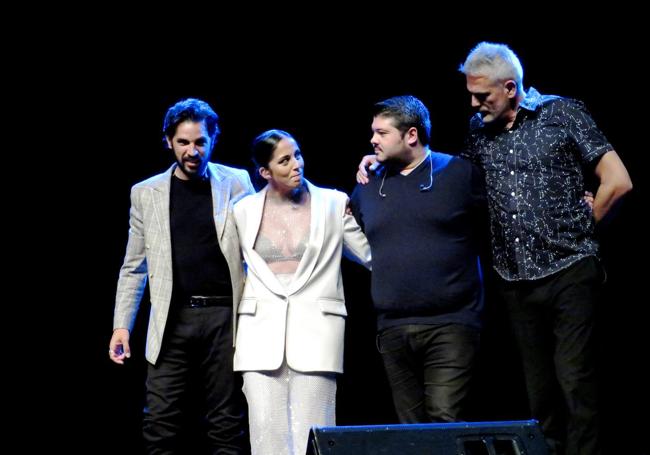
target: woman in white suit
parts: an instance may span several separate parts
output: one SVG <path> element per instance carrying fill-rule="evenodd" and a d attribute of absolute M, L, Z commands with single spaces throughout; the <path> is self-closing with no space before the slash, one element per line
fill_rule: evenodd
<path fill-rule="evenodd" d="M 260 176 L 268 183 L 261 191 L 243 199 L 234 206 L 234 214 L 244 258 L 247 264 L 247 277 L 242 299 L 239 305 L 234 368 L 243 372 L 245 394 L 249 405 L 251 445 L 253 455 L 305 454 L 310 426 L 335 426 L 336 373 L 342 373 L 344 332 L 346 312 L 340 266 L 342 253 L 369 268 L 370 248 L 364 235 L 352 216 L 346 213 L 347 195 L 338 191 L 316 187 L 303 178 L 304 161 L 297 142 L 289 133 L 279 130 L 269 130 L 257 137 L 253 144 L 253 157 Z"/>

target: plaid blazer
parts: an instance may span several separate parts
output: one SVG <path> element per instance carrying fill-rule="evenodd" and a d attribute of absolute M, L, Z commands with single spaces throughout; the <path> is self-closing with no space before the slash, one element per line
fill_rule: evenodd
<path fill-rule="evenodd" d="M 130 227 L 124 262 L 120 270 L 117 288 L 113 327 L 132 330 L 147 281 L 149 285 L 151 308 L 148 326 L 146 348 L 146 359 L 154 365 L 159 354 L 171 300 L 173 281 L 170 224 L 170 194 L 171 178 L 177 164 L 175 164 L 165 172 L 150 178 L 133 186 L 131 192 Z M 220 247 L 229 267 L 233 293 L 233 324 L 236 324 L 237 307 L 241 297 L 244 283 L 244 274 L 238 236 L 232 213 L 232 205 L 241 198 L 254 192 L 249 176 L 246 171 L 212 163 L 208 163 L 213 200 L 213 215 Z"/>

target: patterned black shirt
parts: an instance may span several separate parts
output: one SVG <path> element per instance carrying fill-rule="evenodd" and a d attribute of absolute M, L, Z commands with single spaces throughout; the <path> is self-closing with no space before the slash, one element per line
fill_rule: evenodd
<path fill-rule="evenodd" d="M 542 95 L 531 87 L 518 112 L 514 123 L 510 130 L 501 129 L 497 131 L 484 124 L 479 114 L 471 118 L 466 150 L 461 155 L 474 162 L 484 171 L 488 196 L 494 269 L 506 280 L 530 280 L 545 277 L 569 266 L 581 258 L 598 253 L 598 246 L 594 236 L 594 220 L 591 210 L 583 200 L 585 190 L 583 168 L 593 166 L 602 155 L 613 149 L 581 102 L 556 96 Z"/>

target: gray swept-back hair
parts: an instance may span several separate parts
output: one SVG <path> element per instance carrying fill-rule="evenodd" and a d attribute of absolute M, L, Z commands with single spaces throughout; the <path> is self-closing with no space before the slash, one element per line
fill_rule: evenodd
<path fill-rule="evenodd" d="M 477 76 L 484 76 L 493 81 L 499 81 L 514 80 L 517 85 L 517 89 L 519 93 L 523 93 L 523 69 L 518 56 L 505 44 L 482 42 L 471 50 L 464 63 L 460 65 L 459 71 L 466 75 Z"/>

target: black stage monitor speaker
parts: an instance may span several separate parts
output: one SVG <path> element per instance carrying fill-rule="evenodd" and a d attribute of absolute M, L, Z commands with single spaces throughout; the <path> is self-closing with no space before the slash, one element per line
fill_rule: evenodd
<path fill-rule="evenodd" d="M 309 455 L 424 455 L 548 455 L 544 438 L 536 420 L 519 421 L 472 422 L 450 423 L 356 426 L 324 427 L 313 427 L 310 432 L 307 453 Z"/>

